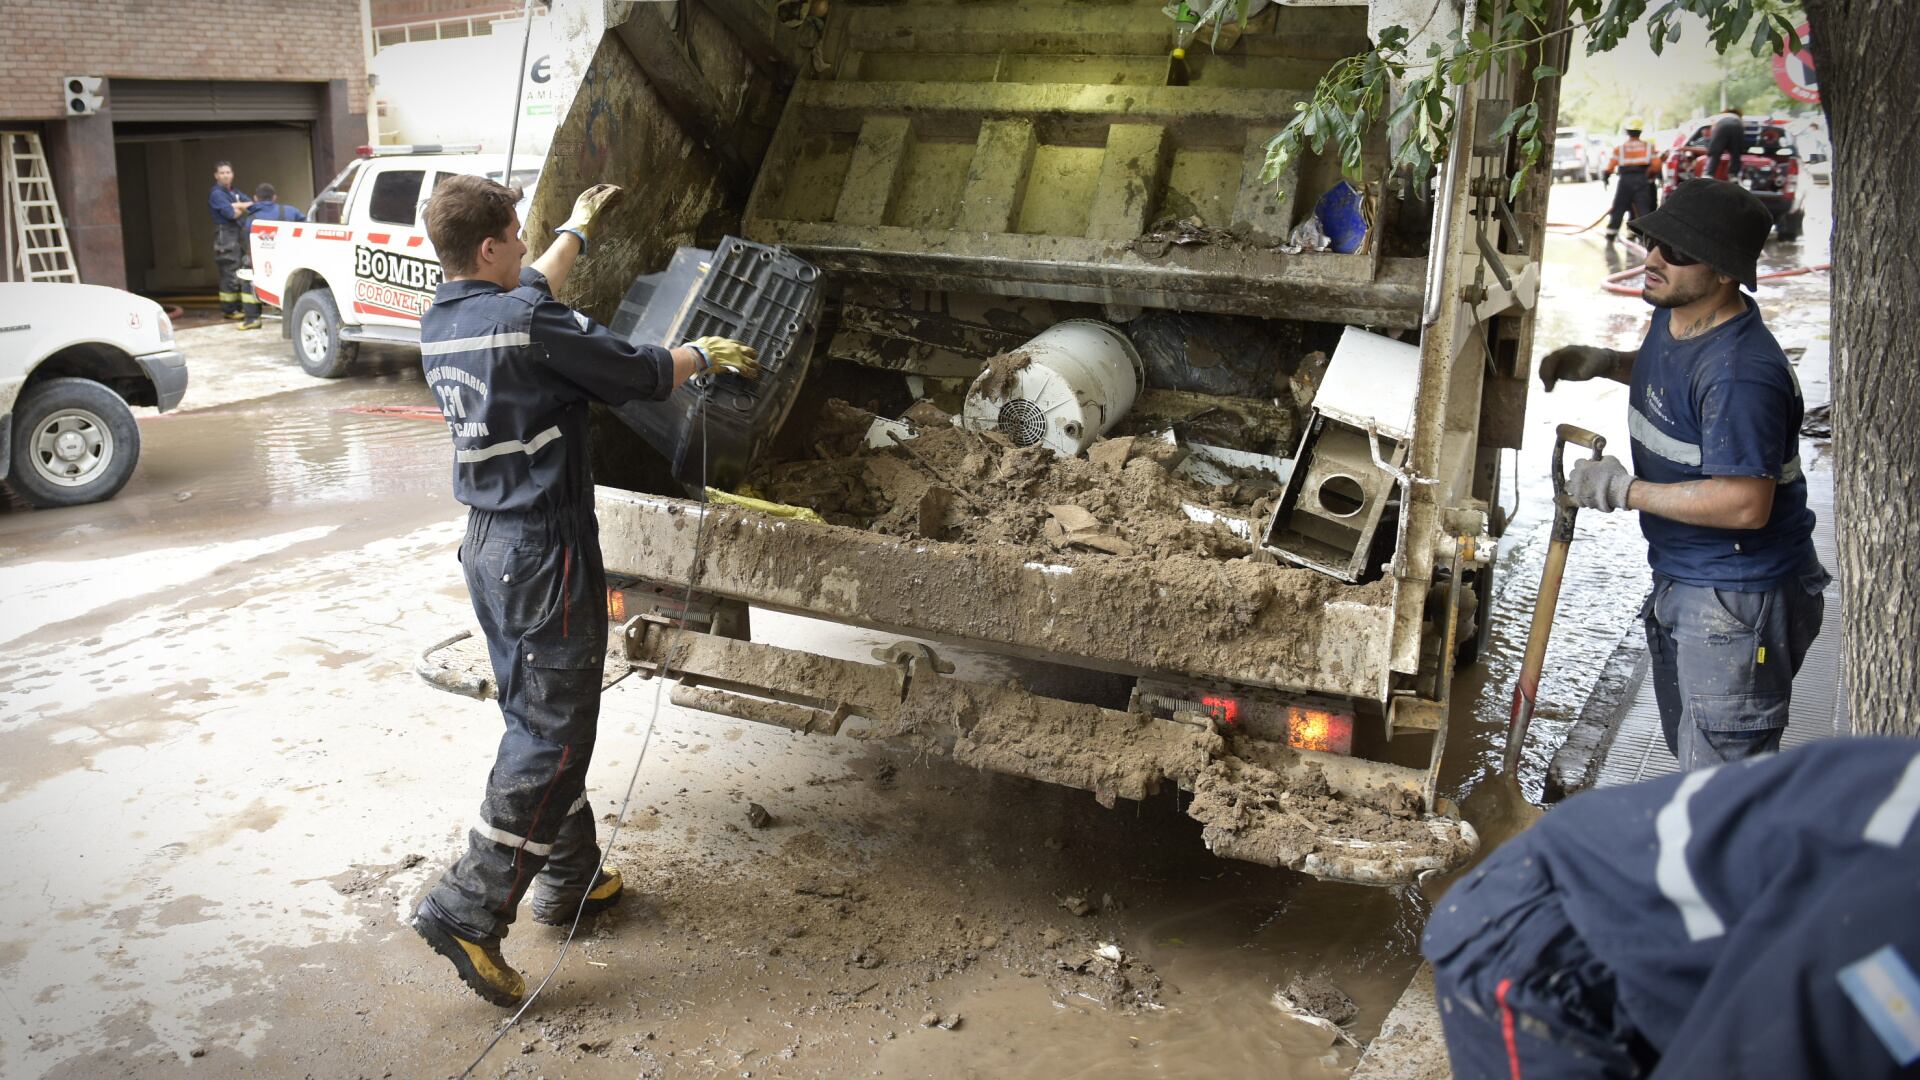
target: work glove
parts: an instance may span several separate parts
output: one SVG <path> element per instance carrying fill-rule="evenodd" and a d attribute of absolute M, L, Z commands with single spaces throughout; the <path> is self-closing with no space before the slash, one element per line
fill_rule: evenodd
<path fill-rule="evenodd" d="M 693 350 L 701 359 L 701 371 L 714 370 L 728 371 L 749 379 L 758 379 L 763 371 L 758 363 L 756 350 L 740 342 L 725 337 L 707 336 L 687 343 L 687 347 Z"/>
<path fill-rule="evenodd" d="M 574 232 L 581 238 L 583 254 L 591 236 L 595 220 L 603 210 L 617 202 L 623 195 L 623 189 L 613 184 L 600 184 L 590 187 L 579 195 L 574 204 L 570 217 L 556 229 L 555 233 Z"/>
<path fill-rule="evenodd" d="M 1633 474 L 1616 458 L 1610 455 L 1597 459 L 1584 459 L 1576 462 L 1568 481 L 1568 495 L 1581 507 L 1607 512 L 1626 509 L 1629 490 L 1634 480 Z"/>
<path fill-rule="evenodd" d="M 1545 390 L 1552 391 L 1558 380 L 1585 381 L 1604 376 L 1615 367 L 1616 355 L 1612 350 L 1588 346 L 1565 346 L 1549 353 L 1540 361 L 1539 372 Z"/>

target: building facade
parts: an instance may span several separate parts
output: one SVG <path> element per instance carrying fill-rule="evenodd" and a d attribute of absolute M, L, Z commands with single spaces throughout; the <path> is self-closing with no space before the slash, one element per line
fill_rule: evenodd
<path fill-rule="evenodd" d="M 231 160 L 239 189 L 272 182 L 285 202 L 304 206 L 368 141 L 370 10 L 365 0 L 258 0 L 245 6 L 198 0 L 0 0 L 0 130 L 33 132 L 41 136 L 82 281 L 155 293 L 209 292 L 216 280 L 206 199 L 216 161 Z M 71 112 L 64 82 L 70 75 L 102 78 L 102 103 L 88 116 Z"/>

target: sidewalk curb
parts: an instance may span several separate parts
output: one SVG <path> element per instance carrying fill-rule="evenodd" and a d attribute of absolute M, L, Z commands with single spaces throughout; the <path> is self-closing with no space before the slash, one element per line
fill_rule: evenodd
<path fill-rule="evenodd" d="M 1643 631 L 1635 619 L 1608 660 L 1579 716 L 1551 761 L 1544 782 L 1544 798 L 1547 803 L 1556 803 L 1593 785 L 1611 747 L 1627 707 L 1631 705 L 1647 673 L 1647 648 Z"/>

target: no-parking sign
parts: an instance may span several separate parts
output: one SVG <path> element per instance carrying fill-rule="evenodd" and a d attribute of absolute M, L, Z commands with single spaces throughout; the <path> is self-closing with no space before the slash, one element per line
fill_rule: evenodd
<path fill-rule="evenodd" d="M 1798 51 L 1776 54 L 1773 60 L 1773 72 L 1777 83 L 1783 92 L 1796 101 L 1817 105 L 1820 100 L 1815 61 L 1811 49 L 1810 24 L 1803 24 L 1796 29 L 1802 46 Z"/>

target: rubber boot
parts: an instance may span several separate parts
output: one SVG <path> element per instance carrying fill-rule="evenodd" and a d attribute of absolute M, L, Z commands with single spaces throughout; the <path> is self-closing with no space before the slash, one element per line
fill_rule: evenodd
<path fill-rule="evenodd" d="M 531 892 L 531 913 L 534 921 L 551 926 L 572 927 L 577 911 L 583 919 L 609 909 L 618 903 L 623 891 L 623 881 L 617 869 L 603 868 L 598 874 L 593 888 L 586 892 L 583 912 L 581 894 L 576 891 L 550 891 L 537 882 Z"/>
<path fill-rule="evenodd" d="M 416 911 L 411 921 L 412 927 L 435 951 L 452 962 L 461 980 L 478 995 L 490 1003 L 505 1008 L 517 1007 L 525 993 L 525 983 L 521 975 L 506 962 L 498 943 L 480 944 L 460 938 L 431 916 Z"/>

